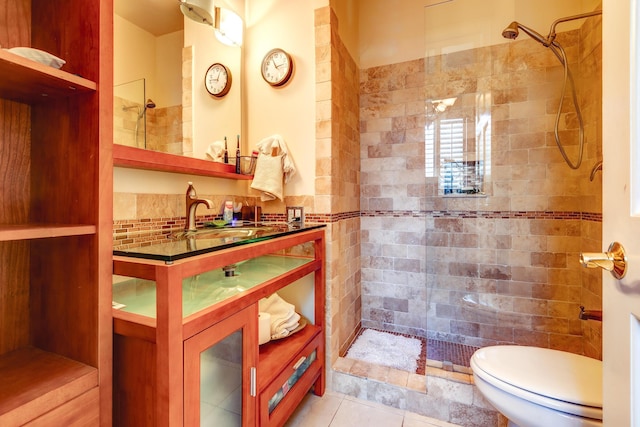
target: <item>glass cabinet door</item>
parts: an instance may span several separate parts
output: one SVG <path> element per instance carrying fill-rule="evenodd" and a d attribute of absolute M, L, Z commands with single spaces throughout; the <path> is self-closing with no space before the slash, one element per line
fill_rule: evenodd
<path fill-rule="evenodd" d="M 255 336 L 257 323 L 257 307 L 252 306 L 210 327 L 204 331 L 185 341 L 185 370 L 184 375 L 185 417 L 185 426 L 238 427 L 255 425 L 255 369 L 257 357 L 257 340 Z"/>

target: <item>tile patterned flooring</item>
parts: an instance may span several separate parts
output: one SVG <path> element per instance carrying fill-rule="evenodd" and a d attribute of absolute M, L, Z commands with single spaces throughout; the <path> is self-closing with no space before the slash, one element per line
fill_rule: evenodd
<path fill-rule="evenodd" d="M 469 368 L 470 366 L 470 360 L 473 354 L 478 348 L 472 346 L 430 339 L 428 339 L 427 342 L 426 359 L 436 361 L 447 362 L 452 364 Z"/>
<path fill-rule="evenodd" d="M 331 391 L 326 391 L 323 397 L 319 397 L 309 393 L 285 425 L 285 427 L 412 427 L 459 427 L 458 425 L 449 423 L 420 415 L 407 411 L 360 399 Z"/>

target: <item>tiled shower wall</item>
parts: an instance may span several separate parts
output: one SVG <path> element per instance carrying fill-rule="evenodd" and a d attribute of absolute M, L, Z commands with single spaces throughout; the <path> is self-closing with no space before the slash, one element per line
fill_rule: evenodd
<path fill-rule="evenodd" d="M 143 105 L 118 97 L 114 97 L 114 143 L 122 145 L 151 149 L 151 150 L 177 154 L 182 152 L 182 106 L 161 107 L 146 110 L 146 117 L 138 119 L 138 115 L 143 111 Z M 145 139 L 145 119 L 146 121 L 146 142 Z M 124 108 L 138 105 L 136 108 Z"/>
<path fill-rule="evenodd" d="M 553 130 L 563 69 L 549 50 L 526 38 L 509 43 L 361 70 L 362 248 L 363 325 L 480 346 L 502 343 L 527 344 L 601 357 L 600 323 L 577 319 L 581 303 L 588 309 L 601 309 L 601 273 L 583 269 L 577 260 L 581 251 L 601 251 L 601 177 L 597 172 L 592 182 L 588 176 L 601 154 L 601 66 L 600 17 L 588 19 L 581 29 L 561 34 L 557 39 L 565 46 L 578 87 L 580 104 L 585 122 L 585 149 L 583 165 L 575 172 L 564 163 L 555 144 Z M 464 115 L 470 106 L 480 112 L 479 99 L 490 115 L 488 131 L 488 168 L 483 195 L 443 196 L 436 177 L 425 179 L 425 109 L 432 100 L 457 97 L 456 104 L 443 114 L 448 118 Z M 567 95 L 560 123 L 560 137 L 566 144 L 569 157 L 575 161 L 577 154 L 577 119 Z M 467 141 L 471 147 L 479 140 Z"/>
<path fill-rule="evenodd" d="M 316 164 L 315 207 L 317 212 L 330 212 L 332 220 L 328 229 L 327 268 L 327 308 L 329 342 L 327 351 L 329 362 L 333 363 L 357 331 L 361 318 L 360 271 L 360 209 L 359 198 L 360 190 L 359 115 L 358 92 L 358 68 L 339 36 L 337 17 L 330 7 L 315 10 L 316 49 Z"/>

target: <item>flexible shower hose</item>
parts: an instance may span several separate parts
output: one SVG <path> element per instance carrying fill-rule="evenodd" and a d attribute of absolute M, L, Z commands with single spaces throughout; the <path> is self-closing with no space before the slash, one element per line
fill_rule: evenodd
<path fill-rule="evenodd" d="M 584 147 L 584 126 L 582 117 L 578 102 L 574 81 L 568 65 L 566 54 L 564 50 L 560 44 L 555 41 L 548 46 L 560 61 L 564 69 L 564 79 L 562 89 L 560 95 L 560 100 L 556 116 L 555 123 L 554 134 L 556 143 L 565 161 L 571 169 L 578 169 L 582 162 Z M 579 136 L 578 158 L 575 164 L 569 159 L 567 154 L 560 139 L 559 132 L 559 123 L 564 101 L 564 96 L 568 80 L 570 82 L 573 103 L 578 120 L 579 128 Z"/>

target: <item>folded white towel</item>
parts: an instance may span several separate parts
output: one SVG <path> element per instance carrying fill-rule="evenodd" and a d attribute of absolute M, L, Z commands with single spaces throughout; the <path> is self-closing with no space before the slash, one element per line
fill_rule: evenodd
<path fill-rule="evenodd" d="M 277 198 L 283 201 L 283 180 L 286 184 L 295 173 L 296 169 L 285 142 L 281 136 L 276 134 L 264 139 L 257 144 L 258 152 L 258 157 L 253 180 L 250 187 L 262 192 L 261 197 L 261 201 L 269 201 Z"/>
<path fill-rule="evenodd" d="M 216 141 L 211 143 L 208 148 L 206 152 L 207 157 L 215 162 L 219 162 L 224 163 L 224 141 Z"/>
<path fill-rule="evenodd" d="M 295 312 L 295 306 L 285 301 L 276 292 L 269 297 L 259 300 L 259 311 L 269 313 L 271 317 L 271 335 L 273 339 L 281 338 L 288 335 L 290 332 L 298 326 L 293 327 L 295 323 L 298 323 L 300 319 L 300 315 Z"/>
<path fill-rule="evenodd" d="M 271 335 L 272 339 L 282 338 L 287 336 L 294 330 L 299 326 L 299 322 L 301 318 L 299 314 L 294 312 L 292 316 L 276 324 L 272 322 L 271 327 Z"/>

